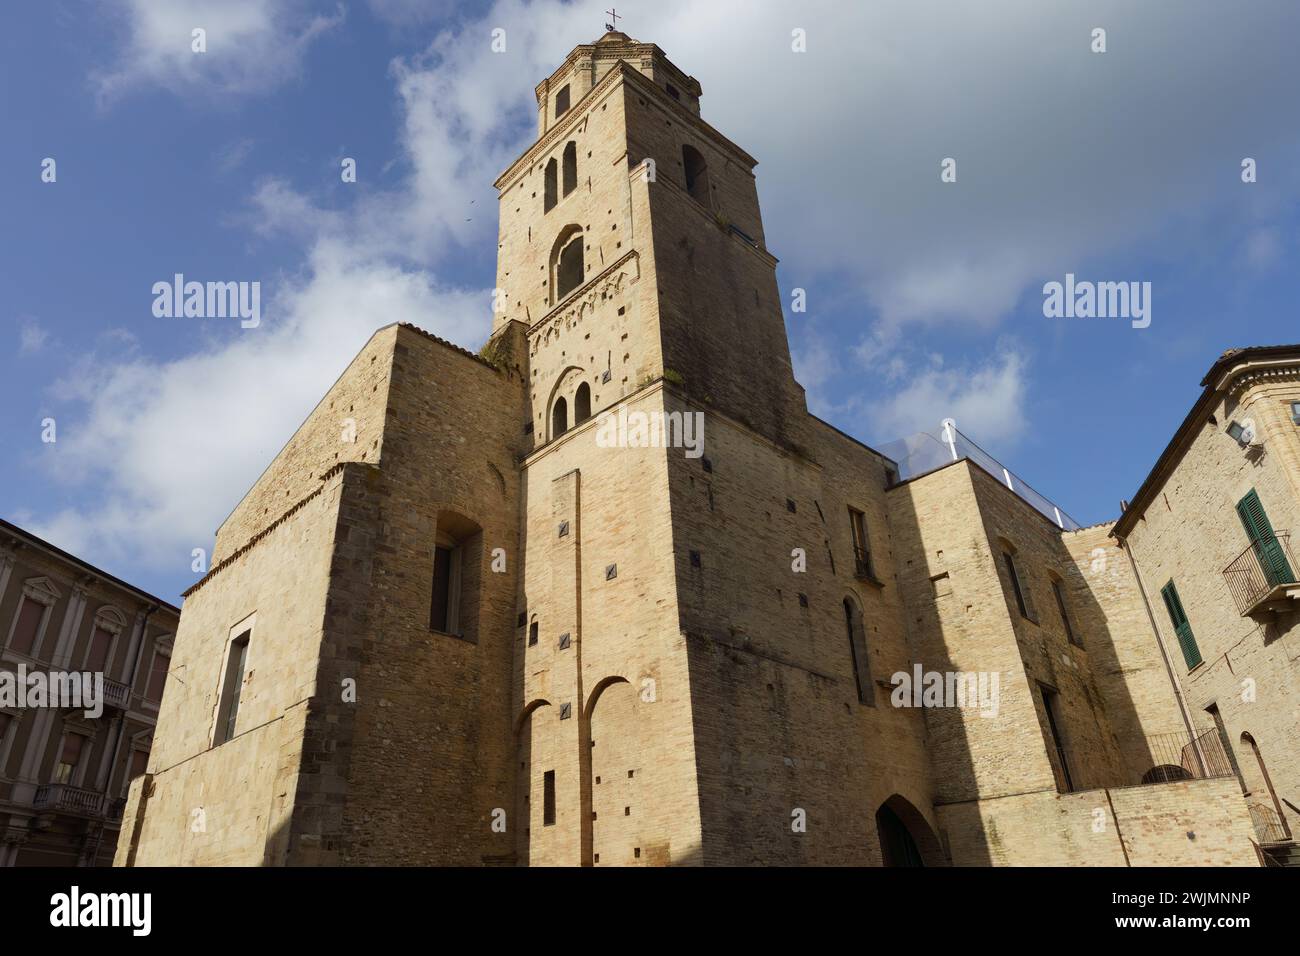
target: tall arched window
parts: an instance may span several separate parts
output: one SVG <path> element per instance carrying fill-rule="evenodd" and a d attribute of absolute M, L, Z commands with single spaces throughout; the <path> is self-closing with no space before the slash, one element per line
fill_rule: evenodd
<path fill-rule="evenodd" d="M 566 196 L 576 188 L 577 182 L 577 163 L 576 142 L 570 141 L 566 146 L 563 153 L 563 195 Z"/>
<path fill-rule="evenodd" d="M 583 251 L 584 237 L 579 234 L 561 249 L 556 270 L 556 302 L 582 284 L 585 272 Z"/>
<path fill-rule="evenodd" d="M 591 416 L 591 392 L 588 383 L 584 382 L 579 385 L 576 391 L 574 400 L 575 404 L 574 425 L 580 424 Z"/>
<path fill-rule="evenodd" d="M 565 398 L 559 396 L 556 400 L 552 413 L 552 438 L 556 438 L 565 433 L 568 427 L 567 414 L 567 403 Z"/>
<path fill-rule="evenodd" d="M 862 613 L 855 601 L 851 598 L 845 597 L 843 604 L 845 619 L 846 634 L 850 650 L 859 703 L 870 705 L 874 705 L 874 689 L 872 684 L 866 647 Z"/>
<path fill-rule="evenodd" d="M 544 195 L 544 212 L 549 212 L 557 203 L 557 171 L 558 165 L 555 158 L 551 158 L 547 164 L 545 170 Z"/>
<path fill-rule="evenodd" d="M 684 171 L 687 190 L 692 197 L 705 206 L 711 206 L 707 164 L 702 154 L 696 149 L 689 145 L 684 145 L 682 149 Z"/>

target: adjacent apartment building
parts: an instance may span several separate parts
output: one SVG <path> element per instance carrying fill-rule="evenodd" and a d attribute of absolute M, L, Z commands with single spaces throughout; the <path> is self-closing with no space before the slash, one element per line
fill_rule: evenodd
<path fill-rule="evenodd" d="M 1164 655 L 1176 676 L 1178 699 L 1188 721 L 1215 728 L 1263 844 L 1289 844 L 1300 823 L 1300 582 L 1291 533 L 1300 526 L 1300 345 L 1238 348 L 1224 353 L 1202 379 L 1203 392 L 1111 532 L 1129 556 Z"/>
<path fill-rule="evenodd" d="M 1290 845 L 1253 812 L 1266 790 L 1243 797 L 1237 732 L 1254 734 L 1280 794 L 1295 794 L 1295 644 L 1281 590 L 1266 600 L 1281 615 L 1267 639 L 1235 607 L 1217 565 L 1192 575 L 1160 566 L 1176 549 L 1140 538 L 1134 523 L 1163 503 L 1157 475 L 1117 527 L 1081 528 L 952 425 L 877 451 L 811 415 L 792 369 L 781 295 L 759 208 L 753 158 L 702 118 L 701 85 L 654 46 L 613 31 L 576 49 L 536 87 L 537 137 L 499 178 L 498 296 L 491 337 L 477 355 L 406 324 L 378 329 L 218 530 L 211 571 L 186 593 L 163 710 L 146 773 L 131 783 L 117 865 L 443 864 L 448 865 L 1255 865 Z M 1259 499 L 1276 522 L 1295 508 L 1296 430 L 1253 411 L 1266 451 Z M 1205 655 L 1204 677 L 1180 671 L 1155 600 L 1171 578 Z M 1143 533 L 1192 534 L 1220 504 L 1189 485 Z M 1245 723 L 1218 672 L 1255 654 L 1260 717 Z M 1238 459 L 1246 450 L 1195 421 L 1195 448 Z M 1222 525 L 1214 541 L 1235 556 L 1248 546 Z M 1251 510 L 1260 553 L 1274 555 L 1274 539 Z M 1188 563 L 1211 558 L 1204 540 L 1178 551 Z"/>
<path fill-rule="evenodd" d="M 0 739 L 0 866 L 105 866 L 113 861 L 129 781 L 145 772 L 179 616 L 179 609 L 61 550 L 9 522 L 0 520 Z M 73 673 L 103 675 L 102 698 L 92 714 L 80 706 L 58 706 L 57 700 L 14 693 L 18 677 Z"/>

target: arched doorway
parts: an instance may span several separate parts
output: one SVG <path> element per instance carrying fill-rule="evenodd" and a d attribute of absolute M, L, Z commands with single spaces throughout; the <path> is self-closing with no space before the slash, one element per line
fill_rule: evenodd
<path fill-rule="evenodd" d="M 911 803 L 895 793 L 876 810 L 876 825 L 882 853 L 882 865 L 886 867 L 917 867 L 946 865 L 946 860 L 938 840 L 925 819 Z"/>

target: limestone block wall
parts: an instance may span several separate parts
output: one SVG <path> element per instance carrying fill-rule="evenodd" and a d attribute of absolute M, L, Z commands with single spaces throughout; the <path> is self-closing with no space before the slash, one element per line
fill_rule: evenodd
<path fill-rule="evenodd" d="M 340 522 L 340 535 L 367 537 L 353 560 L 339 550 L 334 572 L 352 592 L 331 592 L 331 622 L 337 611 L 336 676 L 355 675 L 357 691 L 336 859 L 342 863 L 475 865 L 512 859 L 514 819 L 503 834 L 492 830 L 493 811 L 513 806 L 512 671 L 517 634 L 514 601 L 520 568 L 518 456 L 525 422 L 522 381 L 417 330 L 400 326 L 393 341 L 383 456 L 354 518 Z M 430 623 L 435 540 L 440 530 L 451 532 L 461 546 L 460 635 L 432 631 Z M 321 688 L 322 700 L 338 694 L 338 687 Z"/>
<path fill-rule="evenodd" d="M 1300 696 L 1300 616 L 1293 612 L 1270 621 L 1242 617 L 1221 571 L 1249 545 L 1236 509 L 1237 501 L 1254 488 L 1276 531 L 1300 529 L 1300 503 L 1295 466 L 1300 429 L 1290 421 L 1289 402 L 1300 401 L 1300 383 L 1286 377 L 1266 380 L 1225 398 L 1201 427 L 1126 539 L 1150 600 L 1160 635 L 1181 685 L 1184 697 L 1198 727 L 1214 726 L 1206 708 L 1214 704 L 1222 717 L 1247 800 L 1281 812 L 1294 832 L 1300 828 L 1300 816 L 1291 805 L 1300 806 L 1300 713 L 1294 703 Z M 1188 671 L 1159 591 L 1171 580 L 1175 583 L 1204 662 Z M 1265 452 L 1253 461 L 1225 431 L 1230 421 L 1253 416 Z M 1273 787 L 1265 784 L 1264 767 Z"/>
<path fill-rule="evenodd" d="M 673 392 L 669 408 L 706 412 L 704 458 L 689 459 L 678 448 L 670 452 L 675 561 L 682 629 L 689 642 L 705 863 L 714 864 L 868 864 L 881 862 L 874 812 L 895 793 L 931 820 L 931 793 L 921 713 L 889 706 L 888 679 L 893 672 L 911 667 L 895 576 L 895 549 L 884 513 L 885 464 L 875 453 L 819 422 L 818 465 L 778 447 L 744 426 Z M 873 703 L 860 703 L 843 605 L 847 597 L 862 613 Z M 848 508 L 865 513 L 878 583 L 855 577 Z"/>
<path fill-rule="evenodd" d="M 313 493 L 278 518 L 258 538 L 211 570 L 186 598 L 174 645 L 167 692 L 163 700 L 147 777 L 132 787 L 121 830 L 134 836 L 118 845 L 117 865 L 257 865 L 284 860 L 274 846 L 289 822 L 302 747 L 305 702 L 316 693 L 316 674 L 324 625 L 336 523 L 345 472 L 335 468 Z M 217 747 L 212 747 L 223 671 L 240 622 L 252 628 L 235 738 Z M 152 794 L 144 801 L 145 782 Z"/>
<path fill-rule="evenodd" d="M 520 852 L 533 865 L 632 865 L 700 863 L 699 812 L 691 714 L 691 687 L 673 587 L 673 538 L 668 503 L 668 451 L 661 447 L 602 447 L 597 441 L 600 418 L 594 418 L 530 455 L 523 467 L 524 565 L 517 603 L 523 625 L 517 632 L 516 698 L 523 706 L 518 732 L 519 812 L 528 822 Z M 661 384 L 643 387 L 626 400 L 628 414 L 656 414 L 664 410 Z M 555 773 L 556 822 L 548 826 L 544 819 L 544 779 L 548 770 Z M 538 643 L 528 644 L 529 626 L 537 624 Z"/>
<path fill-rule="evenodd" d="M 1133 704 L 1123 684 L 1110 684 L 1108 698 L 1102 695 L 1096 676 L 1105 663 L 1093 661 L 1094 649 L 1104 658 L 1112 639 L 1101 608 L 1062 539 L 1060 529 L 987 472 L 972 466 L 970 471 L 993 558 L 997 568 L 1025 670 L 1049 759 L 1060 762 L 1048 730 L 1049 723 L 1040 687 L 1055 690 L 1055 717 L 1066 753 L 1070 784 L 1075 790 L 1140 782 L 1140 775 L 1131 777 L 1124 768 L 1110 715 L 1120 715 L 1125 724 L 1136 723 Z M 1032 617 L 1022 616 L 1015 602 L 1011 579 L 1003 554 L 1008 545 L 1013 548 L 1018 577 Z M 1073 644 L 1067 637 L 1067 621 L 1078 642 Z M 1053 583 L 1058 585 L 1063 600 L 1058 603 Z"/>
<path fill-rule="evenodd" d="M 928 748 L 934 768 L 937 803 L 944 804 L 1036 790 L 1056 790 L 1056 780 L 1038 714 L 1038 692 L 1030 683 L 1013 604 L 981 510 L 989 494 L 977 491 L 977 469 L 964 460 L 894 487 L 887 494 L 889 515 L 898 561 L 899 587 L 904 599 L 914 658 L 926 671 L 999 674 L 999 699 L 996 717 L 981 716 L 977 708 L 925 708 Z M 1025 633 L 1024 641 L 1034 640 L 1036 635 Z"/>
<path fill-rule="evenodd" d="M 1128 556 L 1109 533 L 1109 523 L 1062 534 L 1062 542 L 1075 563 L 1075 570 L 1065 575 L 1071 611 L 1084 644 L 1100 707 L 1104 711 L 1119 750 L 1125 779 L 1134 784 L 1161 759 L 1148 738 L 1172 734 L 1185 735 L 1187 731 L 1175 689 Z"/>
<path fill-rule="evenodd" d="M 802 389 L 794 380 L 774 259 L 764 245 L 752 159 L 704 123 L 694 121 L 659 96 L 629 84 L 627 103 L 630 156 L 655 158 L 658 175 L 649 188 L 656 275 L 671 277 L 671 281 L 658 281 L 658 313 L 664 365 L 680 376 L 680 384 L 694 400 L 711 406 L 744 423 L 771 440 L 811 456 L 810 422 Z M 687 192 L 683 160 L 684 146 L 696 148 L 707 161 L 709 192 L 705 202 Z"/>

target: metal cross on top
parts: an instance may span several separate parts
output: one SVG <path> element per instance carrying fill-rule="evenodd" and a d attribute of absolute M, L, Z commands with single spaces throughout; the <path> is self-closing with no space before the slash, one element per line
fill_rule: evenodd
<path fill-rule="evenodd" d="M 623 18 L 616 13 L 616 7 L 612 7 L 610 11 L 605 11 L 607 15 L 611 18 L 611 21 L 605 25 L 607 31 L 615 31 L 616 29 L 617 19 Z"/>

